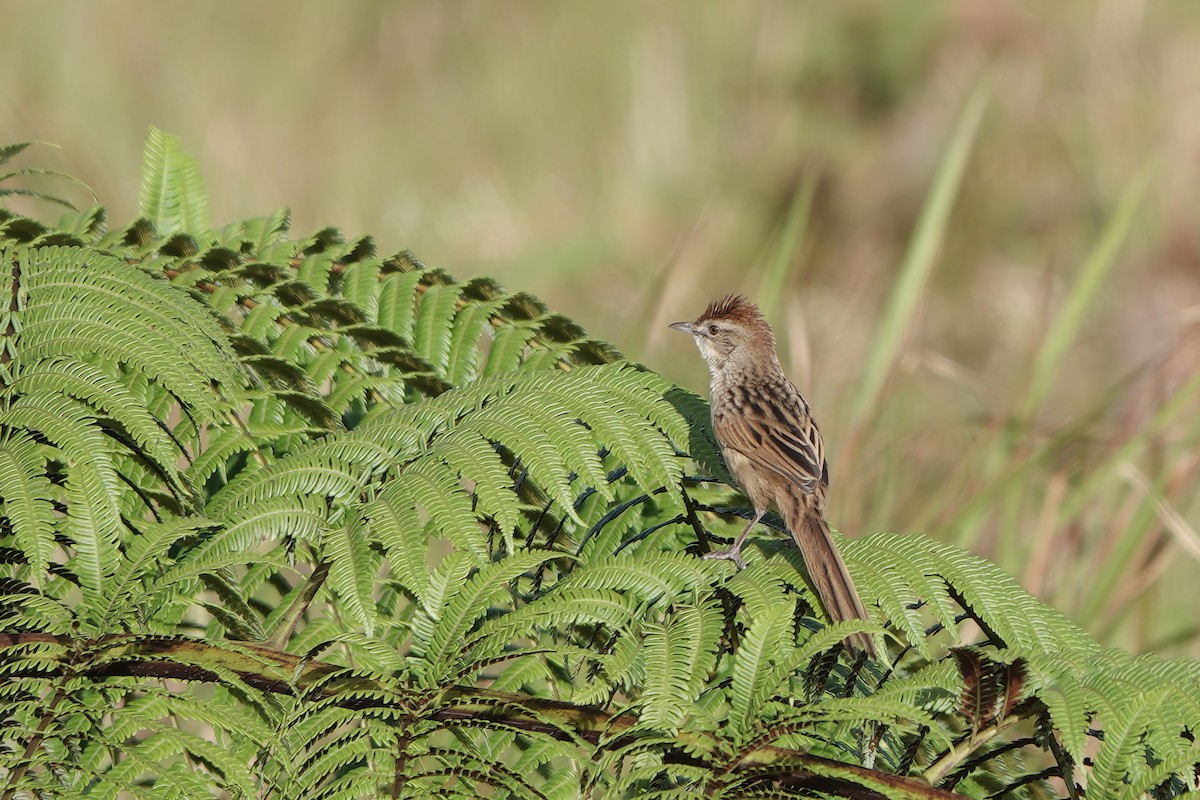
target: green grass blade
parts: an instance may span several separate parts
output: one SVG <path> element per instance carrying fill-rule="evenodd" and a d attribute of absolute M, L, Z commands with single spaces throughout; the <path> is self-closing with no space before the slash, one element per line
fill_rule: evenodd
<path fill-rule="evenodd" d="M 994 79 L 984 79 L 971 93 L 948 143 L 946 151 L 900 267 L 900 275 L 892 291 L 883 320 L 874 338 L 875 346 L 867 362 L 857 394 L 852 419 L 856 427 L 874 413 L 887 378 L 891 374 L 916 313 L 919 303 L 941 247 L 949 218 L 975 137 L 994 84 Z"/>
<path fill-rule="evenodd" d="M 1062 366 L 1063 361 L 1105 285 L 1108 276 L 1125 242 L 1133 220 L 1144 198 L 1153 170 L 1144 166 L 1123 194 L 1103 233 L 1084 263 L 1061 310 L 1044 339 L 1034 361 L 1030 386 L 1022 411 L 1022 417 L 1027 420 L 1034 415 L 1045 400 Z"/>
<path fill-rule="evenodd" d="M 795 191 L 762 278 L 757 296 L 761 310 L 768 319 L 775 319 L 792 268 L 803 245 L 810 218 L 819 178 L 818 170 L 812 169 L 806 171 Z"/>

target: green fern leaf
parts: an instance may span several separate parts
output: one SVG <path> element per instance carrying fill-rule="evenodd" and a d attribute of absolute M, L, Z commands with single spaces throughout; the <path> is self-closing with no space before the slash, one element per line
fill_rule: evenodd
<path fill-rule="evenodd" d="M 285 208 L 268 216 L 251 218 L 227 226 L 222 232 L 221 240 L 235 250 L 242 250 L 242 245 L 247 245 L 250 251 L 266 261 L 267 252 L 272 246 L 284 240 L 290 228 L 291 220 L 290 210 Z"/>
<path fill-rule="evenodd" d="M 1144 760 L 1137 755 L 1143 746 L 1143 740 L 1147 730 L 1153 724 L 1156 703 L 1154 698 L 1134 695 L 1138 702 L 1123 702 L 1118 706 L 1110 706 L 1099 713 L 1104 732 L 1103 745 L 1095 755 L 1088 781 L 1089 792 L 1102 797 L 1118 797 L 1128 780 L 1135 779 L 1144 768 Z M 1132 692 L 1138 692 L 1137 687 L 1128 687 Z"/>
<path fill-rule="evenodd" d="M 933 716 L 909 704 L 873 697 L 828 697 L 817 703 L 801 705 L 779 702 L 764 703 L 771 708 L 768 714 L 772 727 L 784 732 L 780 737 L 766 740 L 789 748 L 812 749 L 815 735 L 833 725 L 844 726 L 866 722 L 879 722 L 898 732 L 914 732 L 923 727 L 932 729 L 938 725 Z M 848 730 L 845 735 L 834 737 L 838 741 L 850 740 Z"/>
<path fill-rule="evenodd" d="M 443 614 L 443 609 L 460 586 L 464 584 L 475 565 L 468 554 L 452 550 L 437 566 L 431 573 L 423 595 L 418 598 L 420 607 L 417 613 L 412 617 L 413 642 L 410 652 L 413 658 L 426 660 L 428 645 L 432 638 L 436 627 Z"/>
<path fill-rule="evenodd" d="M 98 597 L 106 578 L 112 574 L 120 557 L 118 544 L 123 528 L 116 499 L 121 496 L 119 479 L 112 463 L 110 445 L 97 427 L 93 426 L 88 410 L 76 401 L 66 397 L 41 395 L 21 397 L 6 410 L 0 412 L 0 426 L 37 431 L 61 450 L 65 459 L 74 466 L 68 473 L 65 488 L 69 512 L 59 528 L 75 547 L 69 564 L 92 599 Z"/>
<path fill-rule="evenodd" d="M 1093 693 L 1077 683 L 1065 682 L 1057 685 L 1048 687 L 1039 691 L 1038 695 L 1047 708 L 1061 739 L 1063 749 L 1078 763 L 1082 761 L 1087 740 L 1087 735 L 1091 714 L 1091 704 L 1095 702 Z"/>
<path fill-rule="evenodd" d="M 481 353 L 479 344 L 492 316 L 501 304 L 499 300 L 486 303 L 474 303 L 461 307 L 455 316 L 446 358 L 445 376 L 452 384 L 462 385 L 477 378 Z"/>
<path fill-rule="evenodd" d="M 421 270 L 389 274 L 382 282 L 378 296 L 376 318 L 379 324 L 402 337 L 406 341 L 413 342 L 413 327 L 415 315 L 417 288 L 420 284 L 423 276 Z"/>
<path fill-rule="evenodd" d="M 548 676 L 549 668 L 545 661 L 539 658 L 518 658 L 504 664 L 502 669 L 496 674 L 489 687 L 493 690 L 503 692 L 527 692 L 530 687 L 543 685 Z"/>
<path fill-rule="evenodd" d="M 494 334 L 481 377 L 488 378 L 517 369 L 530 343 L 536 337 L 536 331 L 524 326 L 508 325 L 499 328 Z"/>
<path fill-rule="evenodd" d="M 42 585 L 56 546 L 54 538 L 56 518 L 52 502 L 55 493 L 50 481 L 45 477 L 45 458 L 32 438 L 23 431 L 4 430 L 0 435 L 0 484 L 3 488 L 3 502 L 0 506 L 0 513 L 8 521 L 16 544 L 28 566 L 27 574 L 36 588 Z"/>
<path fill-rule="evenodd" d="M 168 236 L 177 232 L 184 232 L 200 238 L 209 232 L 207 205 L 208 199 L 196 158 L 183 150 L 177 137 L 152 126 L 146 139 L 143 156 L 141 193 L 139 203 L 139 214 L 152 222 L 161 235 Z"/>
<path fill-rule="evenodd" d="M 345 268 L 342 274 L 341 294 L 350 302 L 362 309 L 370 320 L 378 320 L 378 299 L 382 265 L 378 260 L 369 260 L 352 264 Z"/>
<path fill-rule="evenodd" d="M 753 619 L 783 605 L 791 605 L 786 595 L 785 584 L 798 579 L 794 569 L 787 563 L 760 562 L 751 562 L 745 570 L 737 570 L 724 586 L 745 604 L 747 614 Z M 725 570 L 729 571 L 728 565 L 721 564 Z"/>
<path fill-rule="evenodd" d="M 957 603 L 950 599 L 945 587 L 951 586 L 962 595 L 964 601 L 1006 644 L 1021 643 L 1021 653 L 1052 653 L 1084 655 L 1095 651 L 1095 645 L 1060 613 L 1027 594 L 1012 577 L 988 561 L 922 537 L 877 533 L 863 539 L 845 541 L 844 554 L 852 569 L 860 560 L 872 566 L 872 571 L 864 571 L 864 575 L 877 574 L 886 569 L 899 570 L 909 584 L 920 587 L 918 596 L 932 605 L 939 621 L 953 630 Z M 868 597 L 876 593 L 883 594 L 882 588 L 863 583 Z"/>
<path fill-rule="evenodd" d="M 94 244 L 104 233 L 106 229 L 107 212 L 103 206 L 96 205 L 85 210 L 64 214 L 59 220 L 56 227 L 60 230 L 67 231 L 83 238 L 86 242 Z"/>
<path fill-rule="evenodd" d="M 370 546 L 370 540 L 364 533 L 365 522 L 360 515 L 355 514 L 345 523 L 328 532 L 324 540 L 326 556 L 330 562 L 329 582 L 331 586 L 337 593 L 348 616 L 370 636 L 375 630 L 377 617 L 374 601 L 374 589 L 379 571 L 380 559 Z"/>
<path fill-rule="evenodd" d="M 1181 746 L 1165 757 L 1156 751 L 1155 755 L 1157 762 L 1149 769 L 1141 770 L 1124 785 L 1117 796 L 1117 800 L 1142 800 L 1148 797 L 1169 796 L 1174 800 L 1182 800 L 1188 798 L 1195 800 L 1200 797 L 1200 791 L 1185 792 L 1180 794 L 1165 795 L 1160 788 L 1175 782 L 1179 785 L 1187 785 L 1187 781 L 1194 780 L 1196 764 L 1200 762 L 1200 746 L 1193 742 L 1189 742 L 1181 735 Z"/>
<path fill-rule="evenodd" d="M 516 639 L 526 638 L 537 639 L 539 631 L 578 625 L 603 625 L 615 631 L 625 631 L 629 629 L 637 613 L 636 607 L 630 598 L 609 590 L 557 587 L 552 591 L 508 613 L 501 614 L 480 624 L 478 628 L 464 638 L 463 648 L 472 662 L 482 663 L 506 651 Z M 581 655 L 583 650 L 573 650 L 574 655 Z M 588 658 L 594 658 L 596 654 L 590 653 Z"/>
<path fill-rule="evenodd" d="M 494 404 L 473 414 L 468 423 L 470 427 L 490 439 L 500 442 L 519 456 L 522 466 L 526 467 L 539 487 L 579 524 L 583 524 L 574 507 L 576 490 L 572 484 L 571 454 L 581 456 L 577 466 L 592 479 L 603 485 L 604 480 L 594 441 L 578 424 L 569 410 L 556 403 L 525 405 L 518 402 Z M 521 415 L 513 414 L 514 406 L 521 408 Z M 589 459 L 582 458 L 590 443 Z"/>
<path fill-rule="evenodd" d="M 427 456 L 409 463 L 396 478 L 386 483 L 376 498 L 363 510 L 369 522 L 371 535 L 390 548 L 425 551 L 426 543 L 422 537 L 425 518 L 461 550 L 472 554 L 480 564 L 485 563 L 490 553 L 480 533 L 470 497 L 460 484 L 459 476 L 440 460 Z M 407 584 L 414 576 L 399 574 L 398 579 Z M 424 582 L 425 575 L 417 579 Z"/>
<path fill-rule="evenodd" d="M 586 563 L 586 568 L 577 569 L 560 584 L 564 587 L 610 589 L 633 595 L 645 605 L 669 603 L 679 595 L 714 583 L 725 570 L 723 566 L 712 561 L 704 561 L 684 553 L 639 554 L 635 555 L 622 553 L 595 558 Z"/>
<path fill-rule="evenodd" d="M 414 349 L 443 375 L 447 374 L 452 336 L 451 329 L 457 307 L 458 297 L 458 288 L 435 284 L 428 287 L 422 295 L 416 314 L 413 336 Z"/>
<path fill-rule="evenodd" d="M 554 558 L 561 558 L 563 554 L 547 551 L 527 551 L 512 555 L 497 562 L 480 567 L 457 592 L 451 595 L 437 613 L 435 623 L 430 633 L 425 658 L 431 666 L 450 665 L 456 663 L 467 634 L 487 612 L 490 605 L 508 594 L 511 581 L 536 566 Z"/>
<path fill-rule="evenodd" d="M 4 165 L 14 157 L 29 147 L 38 143 L 31 141 L 16 143 L 0 146 L 0 166 Z"/>
<path fill-rule="evenodd" d="M 441 459 L 466 480 L 473 482 L 473 492 L 478 502 L 476 514 L 493 518 L 499 531 L 504 538 L 507 551 L 512 553 L 515 549 L 513 537 L 521 515 L 519 499 L 513 490 L 513 482 L 508 470 L 493 444 L 477 431 L 464 426 L 438 438 L 429 455 Z"/>
<path fill-rule="evenodd" d="M 711 601 L 702 605 L 688 605 L 676 606 L 663 624 L 648 623 L 643 627 L 646 677 L 641 701 L 642 709 L 639 719 L 653 728 L 674 734 L 683 723 L 716 663 L 718 641 L 724 630 L 724 620 L 718 605 Z"/>
<path fill-rule="evenodd" d="M 304 258 L 296 265 L 295 277 L 300 282 L 311 288 L 316 296 L 301 307 L 306 311 L 319 311 L 320 306 L 314 310 L 314 304 L 328 304 L 337 302 L 339 298 L 330 297 L 326 292 L 337 253 L 329 251 L 306 253 Z"/>
<path fill-rule="evenodd" d="M 50 358 L 17 370 L 9 390 L 13 394 L 35 395 L 40 392 L 63 394 L 76 398 L 90 406 L 103 416 L 118 421 L 136 443 L 141 453 L 152 459 L 160 474 L 179 492 L 198 504 L 193 488 L 186 486 L 177 471 L 180 449 L 166 425 L 148 412 L 143 401 L 125 386 L 96 365 L 59 358 Z"/>
<path fill-rule="evenodd" d="M 321 496 L 290 495 L 270 499 L 240 510 L 228 520 L 206 531 L 189 550 L 187 557 L 164 572 L 161 580 L 166 588 L 173 582 L 194 578 L 227 566 L 245 562 L 245 554 L 261 544 L 289 540 L 319 543 L 330 526 L 328 505 Z"/>
<path fill-rule="evenodd" d="M 793 608 L 791 604 L 777 602 L 753 617 L 734 657 L 729 693 L 731 734 L 735 737 L 744 736 L 756 727 L 765 693 L 765 687 L 772 679 L 775 662 L 787 661 L 792 649 L 792 628 Z"/>
<path fill-rule="evenodd" d="M 179 288 L 153 278 L 111 256 L 84 249 L 50 247 L 19 252 L 22 286 L 29 298 L 22 312 L 21 334 L 17 344 L 20 362 L 26 367 L 57 359 L 79 361 L 82 354 L 95 354 L 110 363 L 120 363 L 164 387 L 204 419 L 212 419 L 219 413 L 217 402 L 227 391 L 244 384 L 244 377 L 213 314 Z"/>
<path fill-rule="evenodd" d="M 97 616 L 101 629 L 114 630 L 133 615 L 149 618 L 162 609 L 162 605 L 150 606 L 151 597 L 147 592 L 148 578 L 163 571 L 172 562 L 167 551 L 185 538 L 195 535 L 200 530 L 213 524 L 209 521 L 195 516 L 139 525 L 138 534 L 124 551 L 120 564 L 106 586 L 103 598 L 97 602 Z"/>
<path fill-rule="evenodd" d="M 687 430 L 684 421 L 664 399 L 668 386 L 660 377 L 627 365 L 584 368 L 571 372 L 569 381 L 548 382 L 545 389 L 566 399 L 573 398 L 581 418 L 631 471 L 637 481 L 644 485 L 675 485 L 682 476 L 682 461 L 673 442 L 687 442 Z M 641 418 L 652 425 L 629 425 L 630 416 Z"/>
<path fill-rule="evenodd" d="M 253 452 L 259 448 L 253 438 L 237 427 L 231 427 L 216 430 L 210 433 L 207 446 L 200 452 L 184 473 L 193 484 L 202 485 L 214 475 L 220 473 L 238 454 Z"/>
<path fill-rule="evenodd" d="M 304 447 L 264 468 L 243 472 L 217 493 L 209 504 L 209 513 L 217 518 L 232 519 L 248 508 L 271 499 L 296 495 L 317 495 L 348 502 L 358 497 L 365 485 L 397 461 L 406 448 L 416 449 L 414 439 L 417 432 L 411 431 L 401 440 L 380 441 L 371 436 L 369 430 L 360 429 L 342 436 L 332 436 Z"/>

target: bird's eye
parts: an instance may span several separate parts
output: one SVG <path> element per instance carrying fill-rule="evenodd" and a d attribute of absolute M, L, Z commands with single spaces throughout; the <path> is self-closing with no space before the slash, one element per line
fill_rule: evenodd
<path fill-rule="evenodd" d="M 707 332 L 711 335 L 716 335 L 719 329 L 717 325 L 713 324 L 709 324 L 707 328 Z"/>

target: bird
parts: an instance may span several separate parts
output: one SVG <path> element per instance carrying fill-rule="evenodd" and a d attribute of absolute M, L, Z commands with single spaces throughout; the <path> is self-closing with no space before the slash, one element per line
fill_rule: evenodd
<path fill-rule="evenodd" d="M 696 320 L 673 323 L 668 327 L 691 334 L 710 371 L 710 402 L 713 429 L 729 472 L 751 502 L 755 513 L 729 548 L 704 554 L 705 559 L 726 559 L 745 569 L 741 549 L 752 528 L 773 508 L 779 511 L 803 558 L 815 590 L 831 621 L 870 619 L 823 515 L 830 478 L 822 438 L 807 401 L 786 377 L 778 358 L 774 333 L 757 306 L 741 295 L 731 294 L 711 302 Z M 846 639 L 851 647 L 875 656 L 872 639 L 863 632 Z"/>

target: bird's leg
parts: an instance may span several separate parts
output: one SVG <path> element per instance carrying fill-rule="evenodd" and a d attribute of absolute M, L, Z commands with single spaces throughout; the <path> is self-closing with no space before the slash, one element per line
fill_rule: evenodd
<path fill-rule="evenodd" d="M 746 564 L 740 553 L 741 548 L 750 531 L 761 519 L 766 514 L 766 509 L 756 510 L 755 516 L 751 519 L 740 533 L 731 548 L 710 552 L 704 555 L 702 559 L 720 559 L 733 561 L 740 570 L 746 568 Z"/>

